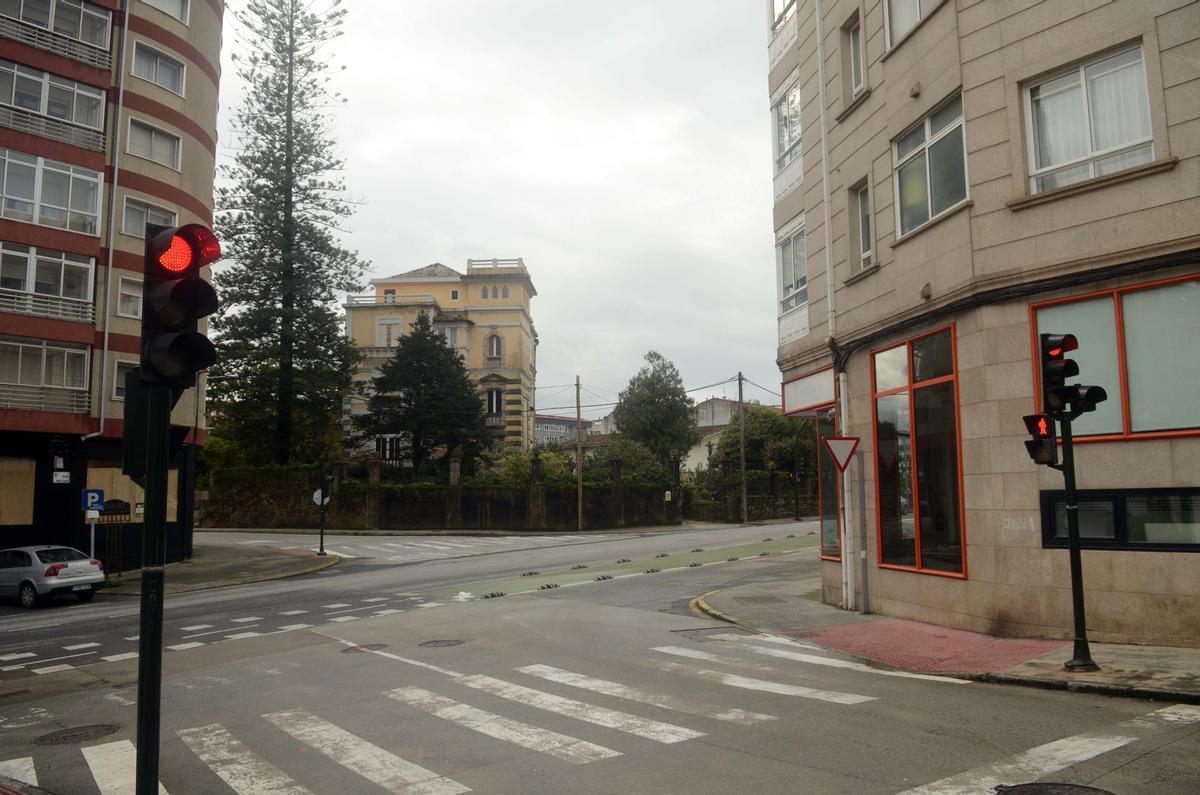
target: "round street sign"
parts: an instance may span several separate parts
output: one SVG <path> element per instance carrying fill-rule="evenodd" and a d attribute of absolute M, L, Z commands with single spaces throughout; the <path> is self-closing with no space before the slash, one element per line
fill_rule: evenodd
<path fill-rule="evenodd" d="M 319 506 L 328 504 L 330 500 L 330 495 L 326 494 L 322 495 L 322 489 L 318 489 L 313 492 L 312 497 L 314 504 Z"/>

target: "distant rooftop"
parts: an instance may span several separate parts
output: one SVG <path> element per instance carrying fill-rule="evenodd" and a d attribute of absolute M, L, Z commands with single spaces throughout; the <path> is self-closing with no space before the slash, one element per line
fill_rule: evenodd
<path fill-rule="evenodd" d="M 406 272 L 382 279 L 372 280 L 376 281 L 411 280 L 425 280 L 435 278 L 453 278 L 458 279 L 462 278 L 463 274 L 441 263 L 434 263 Z"/>

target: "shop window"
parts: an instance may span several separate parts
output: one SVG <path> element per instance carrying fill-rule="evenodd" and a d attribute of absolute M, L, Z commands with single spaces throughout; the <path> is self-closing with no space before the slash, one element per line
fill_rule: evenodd
<path fill-rule="evenodd" d="M 964 573 L 960 456 L 952 329 L 944 329 L 874 354 L 872 375 L 874 398 L 879 565 L 960 575 Z"/>
<path fill-rule="evenodd" d="M 1077 492 L 1081 547 L 1095 549 L 1200 551 L 1200 489 L 1174 489 L 1084 490 Z M 1068 541 L 1064 491 L 1046 491 L 1041 494 L 1043 544 L 1047 547 L 1065 547 Z"/>

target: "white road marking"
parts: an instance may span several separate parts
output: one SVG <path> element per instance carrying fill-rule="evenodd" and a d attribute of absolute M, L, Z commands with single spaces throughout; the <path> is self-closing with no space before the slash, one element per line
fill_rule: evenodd
<path fill-rule="evenodd" d="M 328 620 L 332 623 L 345 622 L 361 619 L 361 616 L 337 616 Z"/>
<path fill-rule="evenodd" d="M 403 613 L 404 611 L 400 609 L 390 608 L 386 608 L 372 613 L 372 616 L 379 617 L 394 614 Z"/>
<path fill-rule="evenodd" d="M 362 599 L 363 603 L 375 603 L 380 602 L 387 601 L 387 597 L 374 597 L 370 598 L 366 598 Z"/>
<path fill-rule="evenodd" d="M 36 660 L 0 668 L 0 671 L 10 671 L 23 669 L 31 665 L 39 665 L 53 662 L 57 662 L 68 659 L 73 659 L 84 656 L 94 655 L 96 652 L 90 651 L 80 653 Z"/>
<path fill-rule="evenodd" d="M 201 630 L 208 629 L 212 628 L 214 626 L 210 624 L 199 624 L 180 628 L 183 632 L 197 632 Z"/>
<path fill-rule="evenodd" d="M 437 543 L 454 548 L 471 549 L 473 545 L 454 542 L 445 541 L 441 541 Z"/>
<path fill-rule="evenodd" d="M 467 787 L 397 756 L 304 710 L 297 709 L 262 716 L 284 731 L 309 746 L 319 751 L 353 772 L 394 793 L 426 793 L 430 795 L 457 795 L 471 790 Z"/>
<path fill-rule="evenodd" d="M 385 547 L 377 545 L 364 545 L 358 548 L 363 549 L 367 549 L 376 552 L 391 553 L 391 551 Z"/>
<path fill-rule="evenodd" d="M 75 666 L 70 664 L 59 664 L 42 668 L 34 668 L 30 670 L 35 674 L 41 675 L 55 673 L 69 670 L 73 670 Z"/>
<path fill-rule="evenodd" d="M 349 647 L 360 648 L 364 651 L 379 656 L 436 672 L 454 678 L 460 678 L 466 675 L 447 668 L 404 657 L 380 650 L 364 648 L 353 642 L 331 635 L 326 634 L 318 631 L 316 634 L 335 640 Z"/>
<path fill-rule="evenodd" d="M 133 636 L 129 636 L 124 638 L 125 640 L 133 642 L 136 642 L 140 640 L 140 636 L 139 635 L 135 635 Z"/>
<path fill-rule="evenodd" d="M 424 543 L 410 542 L 412 546 L 415 546 L 420 548 L 437 550 L 442 551 L 453 549 L 454 548 L 442 544 L 429 542 Z"/>
<path fill-rule="evenodd" d="M 0 655 L 0 662 L 8 662 L 20 659 L 25 659 L 38 656 L 36 653 L 28 652 L 23 652 L 19 653 L 13 653 Z"/>
<path fill-rule="evenodd" d="M 766 648 L 745 644 L 745 648 L 762 655 L 812 664 L 844 669 L 884 676 L 914 679 L 954 684 L 968 684 L 972 680 L 944 676 L 880 669 L 860 663 L 774 648 Z"/>
<path fill-rule="evenodd" d="M 299 615 L 308 613 L 308 611 L 303 609 L 292 609 L 294 610 L 280 611 L 278 615 L 290 616 Z"/>
<path fill-rule="evenodd" d="M 291 631 L 310 628 L 314 625 L 302 623 L 294 624 L 281 626 L 279 630 L 287 631 Z"/>
<path fill-rule="evenodd" d="M 434 608 L 439 607 L 445 605 L 443 603 L 433 602 L 428 602 L 426 603 L 419 604 L 415 607 L 422 608 Z"/>
<path fill-rule="evenodd" d="M 105 662 L 114 662 L 138 658 L 138 652 L 127 652 L 100 658 Z"/>
<path fill-rule="evenodd" d="M 84 649 L 99 647 L 102 644 L 95 642 L 86 642 L 88 643 L 83 643 L 65 646 L 61 647 L 65 650 L 70 651 L 78 651 Z"/>
<path fill-rule="evenodd" d="M 391 698 L 485 735 L 533 750 L 549 754 L 561 760 L 575 764 L 583 764 L 620 755 L 620 752 L 485 711 L 416 687 L 404 687 L 385 693 Z"/>
<path fill-rule="evenodd" d="M 174 651 L 182 651 L 207 645 L 203 642 L 194 641 L 186 643 L 168 646 L 167 648 Z"/>
<path fill-rule="evenodd" d="M 768 671 L 768 667 L 750 662 L 722 656 L 697 649 L 675 646 L 656 647 L 652 650 L 663 653 L 717 664 L 749 667 L 757 670 Z"/>
<path fill-rule="evenodd" d="M 123 706 L 136 706 L 136 700 L 128 698 L 118 693 L 109 693 L 104 695 L 106 699 Z"/>
<path fill-rule="evenodd" d="M 531 665 L 517 668 L 517 671 L 558 683 L 572 686 L 606 695 L 648 704 L 675 711 L 746 725 L 752 725 L 758 722 L 777 719 L 772 715 L 688 701 L 668 695 L 658 694 L 607 680 L 595 678 L 546 665 Z"/>
<path fill-rule="evenodd" d="M 226 639 L 232 640 L 245 639 L 261 636 L 262 633 L 256 632 L 243 632 L 226 635 Z"/>
<path fill-rule="evenodd" d="M 337 551 L 326 547 L 325 552 L 340 558 L 349 559 L 354 559 L 359 557 L 355 555 Z M 316 552 L 320 552 L 319 547 L 311 548 L 311 551 Z M 328 569 L 323 569 L 322 572 L 338 573 L 340 572 L 334 572 Z"/>
<path fill-rule="evenodd" d="M 332 611 L 327 615 L 335 615 L 341 613 L 345 613 L 364 610 L 368 610 L 373 608 L 373 605 L 362 605 L 364 606 L 353 607 L 345 609 Z"/>
<path fill-rule="evenodd" d="M 244 617 L 233 619 L 232 618 L 231 623 L 248 623 L 260 621 L 262 620 L 262 617 L 256 616 L 251 616 L 247 617 Z"/>
<path fill-rule="evenodd" d="M 702 732 L 574 700 L 482 675 L 474 675 L 458 680 L 461 684 L 526 705 L 667 744 L 680 742 L 704 736 Z"/>
<path fill-rule="evenodd" d="M 230 628 L 226 627 L 192 634 L 183 636 L 186 641 L 193 638 L 200 637 L 228 632 Z M 257 625 L 250 625 L 242 628 L 247 630 Z"/>
<path fill-rule="evenodd" d="M 10 760 L 0 761 L 0 775 L 32 786 L 39 786 L 33 759 L 29 758 L 19 758 Z"/>
<path fill-rule="evenodd" d="M 808 649 L 815 651 L 827 651 L 824 647 L 803 641 L 785 637 L 765 634 L 752 636 L 733 634 L 716 634 L 707 636 L 711 639 L 716 639 L 742 642 L 752 640 Z"/>
<path fill-rule="evenodd" d="M 271 544 L 276 543 L 272 540 L 252 540 L 248 541 L 242 541 L 238 543 L 245 545 L 267 544 Z"/>
<path fill-rule="evenodd" d="M 656 665 L 663 670 L 681 673 L 732 687 L 817 700 L 847 705 L 853 705 L 876 700 L 875 698 L 851 693 L 810 688 L 772 681 L 740 676 L 707 669 L 703 669 L 664 661 Z"/>
<path fill-rule="evenodd" d="M 311 795 L 310 791 L 297 784 L 280 770 L 248 749 L 219 724 L 177 731 L 182 741 L 229 786 L 240 795 Z"/>
<path fill-rule="evenodd" d="M 83 754 L 97 786 L 102 795 L 135 795 L 136 749 L 130 740 L 122 740 L 105 744 L 80 748 Z M 160 782 L 158 789 L 160 795 L 166 795 L 167 792 Z"/>
<path fill-rule="evenodd" d="M 348 603 L 332 603 L 321 606 L 324 609 L 333 609 L 349 607 L 352 606 Z"/>

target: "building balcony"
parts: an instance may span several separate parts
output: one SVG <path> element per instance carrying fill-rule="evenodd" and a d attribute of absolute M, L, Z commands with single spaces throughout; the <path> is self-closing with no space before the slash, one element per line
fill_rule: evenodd
<path fill-rule="evenodd" d="M 487 414 L 485 417 L 485 425 L 490 428 L 503 428 L 505 424 L 505 419 L 503 414 Z"/>
<path fill-rule="evenodd" d="M 504 356 L 484 356 L 484 366 L 490 368 L 504 367 Z"/>
<path fill-rule="evenodd" d="M 68 299 L 4 289 L 0 289 L 0 312 L 19 314 L 60 319 L 90 324 L 94 322 L 95 309 L 91 302 Z"/>
<path fill-rule="evenodd" d="M 494 258 L 490 259 L 467 259 L 467 275 L 478 275 L 500 270 L 514 270 L 527 275 L 528 273 L 522 258 Z"/>
<path fill-rule="evenodd" d="M 75 125 L 53 118 L 30 112 L 23 109 L 4 106 L 0 106 L 0 126 L 29 134 L 51 139 L 60 142 L 99 152 L 105 152 L 105 136 L 103 132 Z"/>
<path fill-rule="evenodd" d="M 5 384 L 0 383 L 0 409 L 9 409 L 87 414 L 90 409 L 90 394 L 85 390 L 66 389 L 52 387 Z"/>
<path fill-rule="evenodd" d="M 437 306 L 437 302 L 433 295 L 427 294 L 392 296 L 379 297 L 373 294 L 347 297 L 344 304 L 345 308 L 376 306 Z"/>
<path fill-rule="evenodd" d="M 39 49 L 67 57 L 80 62 L 107 70 L 112 68 L 111 52 L 7 16 L 0 16 L 0 37 L 11 39 Z"/>

